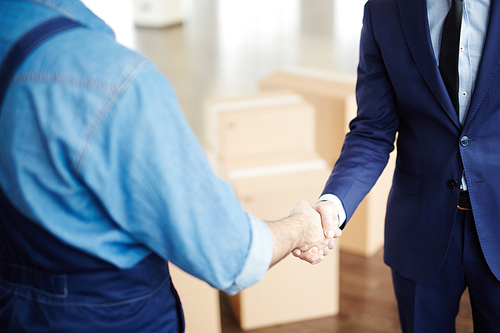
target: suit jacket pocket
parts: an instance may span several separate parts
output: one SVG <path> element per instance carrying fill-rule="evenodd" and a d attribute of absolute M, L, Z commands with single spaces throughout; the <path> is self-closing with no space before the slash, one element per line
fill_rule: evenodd
<path fill-rule="evenodd" d="M 419 189 L 420 181 L 419 177 L 408 174 L 400 171 L 401 170 L 396 169 L 394 175 L 393 188 L 399 192 L 409 195 L 413 195 L 414 196 L 418 195 Z"/>

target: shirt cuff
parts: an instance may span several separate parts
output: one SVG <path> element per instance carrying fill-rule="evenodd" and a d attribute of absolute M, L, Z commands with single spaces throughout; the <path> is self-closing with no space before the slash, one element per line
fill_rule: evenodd
<path fill-rule="evenodd" d="M 251 230 L 251 241 L 249 253 L 241 271 L 235 279 L 234 284 L 224 291 L 229 294 L 233 295 L 250 286 L 262 280 L 270 266 L 272 258 L 273 250 L 272 235 L 269 226 L 263 221 L 248 214 L 250 220 Z"/>
<path fill-rule="evenodd" d="M 320 201 L 328 201 L 334 204 L 337 209 L 338 213 L 338 226 L 339 228 L 345 223 L 346 219 L 346 214 L 345 210 L 341 201 L 336 195 L 330 194 L 324 194 L 318 199 L 318 203 Z"/>

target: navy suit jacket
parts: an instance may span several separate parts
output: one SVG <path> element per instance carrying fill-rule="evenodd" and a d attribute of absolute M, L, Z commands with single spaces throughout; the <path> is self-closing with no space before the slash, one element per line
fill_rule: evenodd
<path fill-rule="evenodd" d="M 417 281 L 429 280 L 439 271 L 447 251 L 457 209 L 462 169 L 465 173 L 480 242 L 486 259 L 493 273 L 500 279 L 500 0 L 492 0 L 490 16 L 484 49 L 469 110 L 465 122 L 462 127 L 443 83 L 432 48 L 427 19 L 425 0 L 370 0 L 365 6 L 364 21 L 361 37 L 360 58 L 356 91 L 358 103 L 358 116 L 352 121 L 339 158 L 323 192 L 337 195 L 342 200 L 349 220 L 360 202 L 372 187 L 384 168 L 396 140 L 397 158 L 392 187 L 387 206 L 385 234 L 385 261 L 400 274 Z"/>

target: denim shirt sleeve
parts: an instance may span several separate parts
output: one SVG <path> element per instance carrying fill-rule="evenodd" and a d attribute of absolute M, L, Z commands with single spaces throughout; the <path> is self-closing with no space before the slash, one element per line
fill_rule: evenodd
<path fill-rule="evenodd" d="M 105 115 L 87 139 L 86 155 L 77 163 L 76 168 L 118 228 L 129 235 L 133 239 L 189 273 L 228 293 L 235 293 L 262 279 L 270 264 L 272 253 L 272 239 L 268 226 L 243 210 L 232 188 L 225 182 L 215 175 L 200 144 L 191 130 L 178 104 L 176 95 L 170 85 L 154 66 L 148 61 Z"/>
<path fill-rule="evenodd" d="M 273 247 L 272 246 L 272 238 L 270 230 L 266 223 L 250 215 L 249 214 L 252 231 L 252 239 L 249 254 L 243 267 L 243 268 L 230 287 L 224 290 L 229 294 L 233 295 L 246 288 L 260 281 L 264 276 L 265 272 L 269 269 L 272 256 Z"/>

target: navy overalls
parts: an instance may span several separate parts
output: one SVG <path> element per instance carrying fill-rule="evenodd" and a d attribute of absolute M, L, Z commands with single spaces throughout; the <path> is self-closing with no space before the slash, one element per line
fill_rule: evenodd
<path fill-rule="evenodd" d="M 49 332 L 53 333 L 92 332 L 184 332 L 184 321 L 179 299 L 170 279 L 167 262 L 155 254 L 151 254 L 133 268 L 124 270 L 61 242 L 32 221 L 27 218 L 11 204 L 6 194 L 0 188 L 0 332 Z M 43 23 L 26 34 L 14 45 L 0 68 L 0 107 L 7 87 L 13 74 L 26 55 L 44 40 L 55 34 L 71 28 L 82 27 L 80 23 L 64 18 L 58 18 Z"/>

